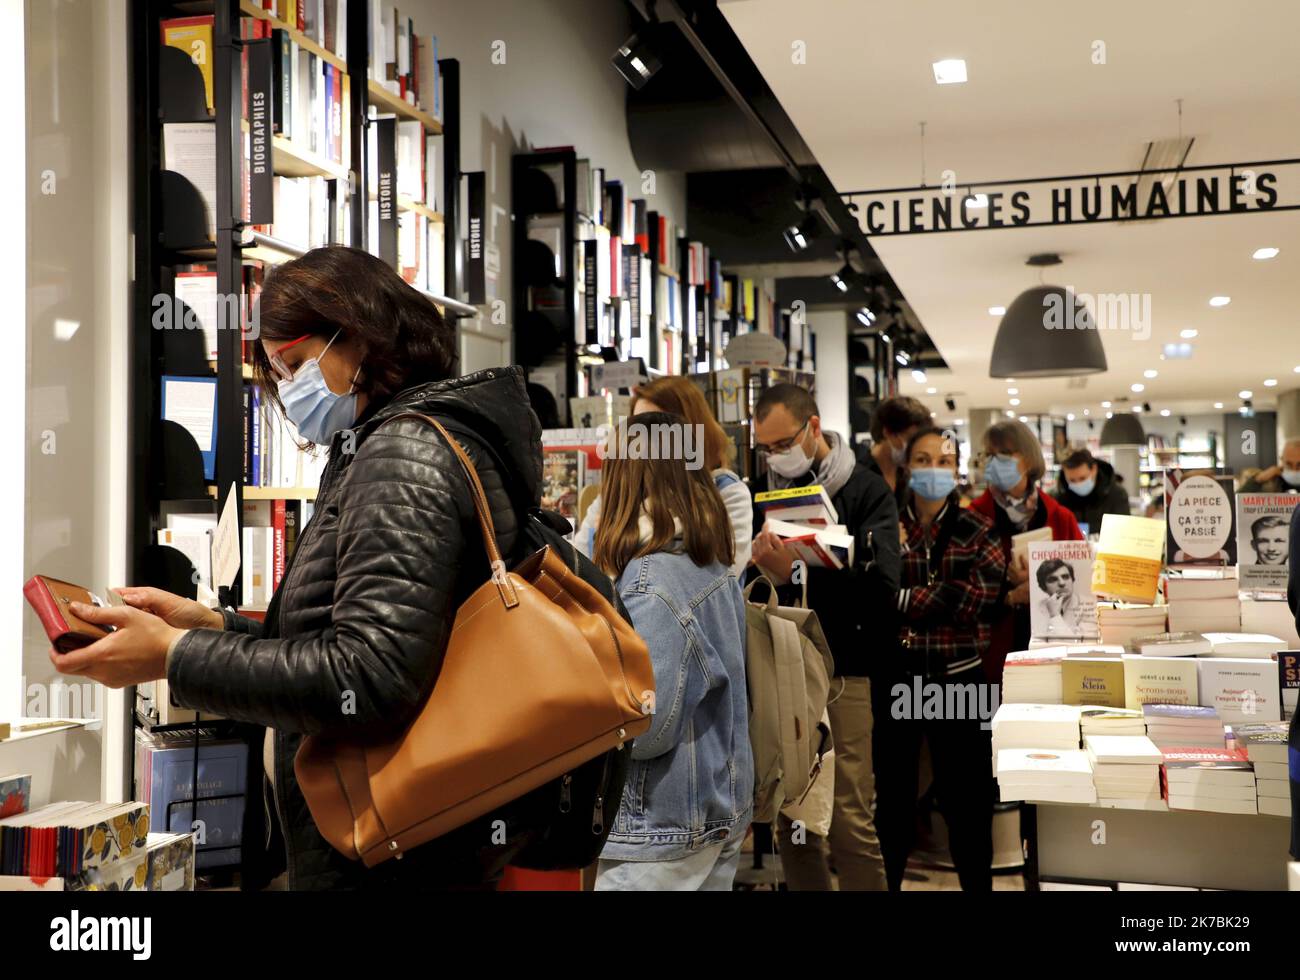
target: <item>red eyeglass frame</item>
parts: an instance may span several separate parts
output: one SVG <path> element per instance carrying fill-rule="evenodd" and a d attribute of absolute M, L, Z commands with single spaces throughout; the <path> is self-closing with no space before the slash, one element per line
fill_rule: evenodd
<path fill-rule="evenodd" d="M 268 360 L 274 372 L 285 381 L 293 380 L 293 374 L 284 363 L 282 359 L 283 352 L 315 335 L 308 333 L 286 343 L 277 349 L 273 354 L 269 355 Z"/>

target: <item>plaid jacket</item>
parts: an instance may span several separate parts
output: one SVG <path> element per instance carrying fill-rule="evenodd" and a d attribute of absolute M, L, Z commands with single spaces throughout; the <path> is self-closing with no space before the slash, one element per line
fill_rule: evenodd
<path fill-rule="evenodd" d="M 1006 575 L 1006 562 L 992 522 L 977 512 L 961 508 L 952 497 L 927 528 L 923 527 L 910 503 L 901 517 L 906 537 L 901 558 L 901 588 L 899 596 L 903 643 L 912 651 L 919 669 L 923 664 L 928 674 L 953 674 L 980 665 L 982 652 L 987 648 L 991 634 L 991 623 L 998 613 Z M 932 585 L 929 579 L 929 557 L 945 521 L 950 520 L 950 508 L 957 508 L 954 527 Z"/>

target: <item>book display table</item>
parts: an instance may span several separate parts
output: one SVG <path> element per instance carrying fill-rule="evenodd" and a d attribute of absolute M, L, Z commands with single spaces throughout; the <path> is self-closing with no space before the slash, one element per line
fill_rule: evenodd
<path fill-rule="evenodd" d="M 1179 810 L 1167 811 L 1133 810 L 1083 805 L 1041 803 L 1023 805 L 1021 827 L 1029 848 L 1025 871 L 1026 889 L 1036 889 L 1042 881 L 1100 884 L 1123 882 L 1214 889 L 1253 890 L 1286 890 L 1291 820 L 1282 817 Z"/>

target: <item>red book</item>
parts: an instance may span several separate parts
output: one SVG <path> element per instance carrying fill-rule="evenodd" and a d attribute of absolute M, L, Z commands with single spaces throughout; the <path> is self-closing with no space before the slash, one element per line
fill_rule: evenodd
<path fill-rule="evenodd" d="M 343 159 L 343 113 L 342 94 L 343 74 L 337 66 L 331 65 L 330 69 L 333 75 L 332 101 L 333 129 L 333 158 L 336 162 L 347 163 Z"/>
<path fill-rule="evenodd" d="M 285 523 L 286 503 L 285 499 L 275 499 L 272 506 L 273 550 L 273 588 L 278 589 L 283 578 L 285 567 Z"/>
<path fill-rule="evenodd" d="M 306 30 L 306 25 L 305 8 L 306 0 L 296 0 L 296 27 L 298 31 L 303 32 Z"/>

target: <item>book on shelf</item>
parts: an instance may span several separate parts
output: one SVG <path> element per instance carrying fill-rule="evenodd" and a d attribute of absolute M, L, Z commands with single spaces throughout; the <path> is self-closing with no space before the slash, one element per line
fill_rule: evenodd
<path fill-rule="evenodd" d="M 0 819 L 26 812 L 30 805 L 32 775 L 28 773 L 14 773 L 0 777 Z M 9 724 L 5 722 L 6 736 L 8 737 Z"/>
<path fill-rule="evenodd" d="M 209 114 L 214 112 L 213 72 L 214 68 L 213 45 L 213 35 L 214 17 L 210 14 L 205 15 L 164 19 L 160 23 L 162 44 L 179 50 L 186 54 L 201 73 L 203 80 L 207 107 Z"/>
<path fill-rule="evenodd" d="M 438 50 L 436 36 L 416 34 L 413 19 L 391 3 L 373 0 L 371 8 L 369 75 L 371 81 L 396 98 L 441 119 L 442 109 L 441 78 L 438 63 Z"/>
<path fill-rule="evenodd" d="M 135 750 L 136 796 L 147 802 L 160 831 L 190 832 L 192 819 L 202 820 L 204 833 L 196 858 L 196 867 L 201 869 L 235 863 L 239 861 L 245 800 L 248 748 L 238 740 L 204 740 L 199 742 L 196 784 L 193 737 L 187 736 L 153 735 L 137 728 Z"/>
<path fill-rule="evenodd" d="M 216 229 L 216 163 L 215 122 L 164 122 L 162 167 L 185 178 L 199 194 L 205 211 L 205 242 L 215 241 Z M 186 246 L 203 244 L 203 242 L 185 242 Z"/>

